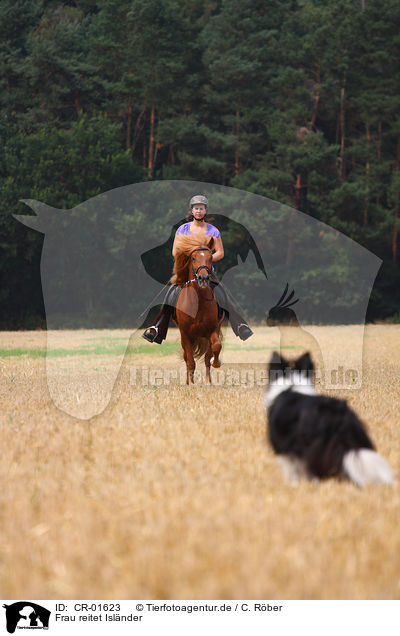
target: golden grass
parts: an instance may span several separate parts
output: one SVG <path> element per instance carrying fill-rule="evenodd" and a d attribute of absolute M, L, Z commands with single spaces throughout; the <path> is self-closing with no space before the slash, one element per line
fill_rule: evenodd
<path fill-rule="evenodd" d="M 118 379 L 112 402 L 103 414 L 87 422 L 76 420 L 55 408 L 46 385 L 45 358 L 7 357 L 0 360 L 1 475 L 0 596 L 4 598 L 149 598 L 214 599 L 231 598 L 304 599 L 396 599 L 400 597 L 400 491 L 397 479 L 392 487 L 372 486 L 362 491 L 349 484 L 332 481 L 321 484 L 303 483 L 296 489 L 284 483 L 278 464 L 267 446 L 263 388 L 160 386 L 134 386 L 130 371 L 132 365 L 176 369 L 183 367 L 176 353 L 162 357 L 149 343 L 148 354 L 136 336 Z M 363 387 L 358 391 L 330 393 L 347 398 L 366 423 L 378 448 L 397 472 L 400 460 L 399 389 L 400 326 L 370 326 L 366 328 Z M 277 329 L 258 328 L 253 339 L 241 345 L 230 332 L 226 334 L 223 363 L 242 361 L 245 345 L 256 347 L 246 353 L 246 361 L 263 362 L 270 356 L 270 348 L 279 344 Z M 352 328 L 320 327 L 320 334 L 336 347 L 339 363 L 351 351 Z M 0 333 L 1 348 L 45 347 L 45 333 Z M 64 335 L 66 349 L 69 342 L 107 336 L 103 331 Z"/>

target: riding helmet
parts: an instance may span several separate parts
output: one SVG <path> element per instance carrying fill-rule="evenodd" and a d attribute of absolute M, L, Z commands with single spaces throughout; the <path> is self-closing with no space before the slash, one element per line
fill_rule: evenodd
<path fill-rule="evenodd" d="M 206 206 L 208 209 L 208 200 L 205 196 L 201 195 L 195 195 L 197 196 L 193 196 L 190 201 L 190 207 L 191 209 L 193 205 L 198 204 L 202 204 Z"/>

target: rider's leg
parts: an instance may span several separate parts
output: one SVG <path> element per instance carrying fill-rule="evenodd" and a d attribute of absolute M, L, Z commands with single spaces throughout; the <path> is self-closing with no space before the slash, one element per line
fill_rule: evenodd
<path fill-rule="evenodd" d="M 229 321 L 234 332 L 242 341 L 247 340 L 253 333 L 243 317 L 239 313 L 235 307 L 232 300 L 220 281 L 218 284 L 212 283 L 215 295 L 218 305 L 228 312 L 229 317 Z"/>
<path fill-rule="evenodd" d="M 150 342 L 155 342 L 159 344 L 166 338 L 168 330 L 171 315 L 176 304 L 180 289 L 177 285 L 171 285 L 168 289 L 162 306 L 156 317 L 153 325 L 146 329 L 142 335 L 143 338 Z"/>

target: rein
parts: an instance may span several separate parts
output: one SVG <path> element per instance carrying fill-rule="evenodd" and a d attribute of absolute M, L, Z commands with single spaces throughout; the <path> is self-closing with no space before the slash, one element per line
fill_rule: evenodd
<path fill-rule="evenodd" d="M 211 301 L 215 300 L 215 296 L 213 291 L 211 287 L 212 294 L 212 298 L 204 298 L 203 296 L 203 300 L 206 301 L 213 302 Z M 193 279 L 188 281 L 183 285 L 182 289 L 188 285 L 189 284 L 193 282 L 197 282 L 197 279 L 195 278 Z"/>

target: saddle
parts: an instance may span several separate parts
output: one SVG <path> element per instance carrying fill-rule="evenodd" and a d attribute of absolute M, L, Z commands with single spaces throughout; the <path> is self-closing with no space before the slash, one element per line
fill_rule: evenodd
<path fill-rule="evenodd" d="M 226 293 L 217 277 L 214 274 L 214 280 L 211 281 L 211 285 L 218 307 L 218 318 L 221 320 L 223 316 L 229 315 L 228 307 L 228 299 Z M 181 288 L 177 285 L 171 285 L 168 290 L 163 304 L 170 306 L 171 310 L 171 315 L 175 322 L 177 318 L 176 313 L 176 305 Z"/>

